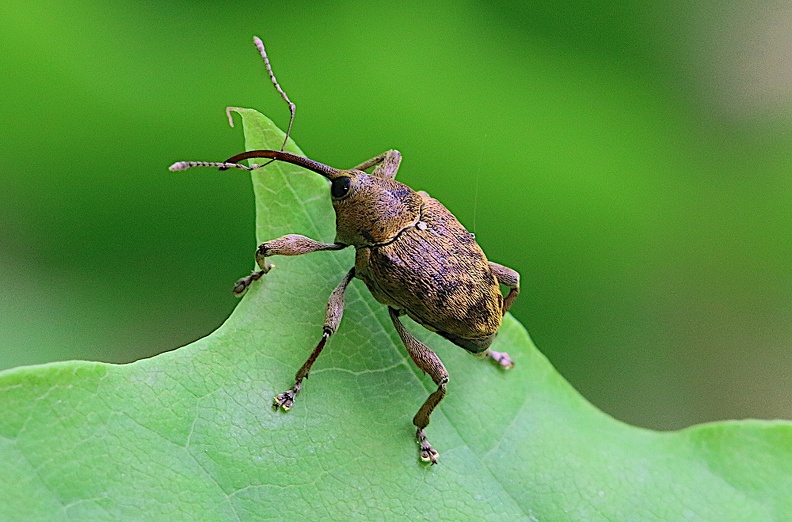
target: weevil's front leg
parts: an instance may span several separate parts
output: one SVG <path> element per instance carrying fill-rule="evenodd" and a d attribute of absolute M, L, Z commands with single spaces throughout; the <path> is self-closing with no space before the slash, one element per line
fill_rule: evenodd
<path fill-rule="evenodd" d="M 403 326 L 399 319 L 400 312 L 389 307 L 389 313 L 395 328 L 407 350 L 411 358 L 422 371 L 429 374 L 438 387 L 427 399 L 414 417 L 413 422 L 417 429 L 416 434 L 417 441 L 420 446 L 420 456 L 422 461 L 436 464 L 439 454 L 429 443 L 424 430 L 429 423 L 431 413 L 444 397 L 446 393 L 446 386 L 449 380 L 449 375 L 439 357 L 424 344 L 411 335 Z"/>
<path fill-rule="evenodd" d="M 493 274 L 499 282 L 509 288 L 510 290 L 503 302 L 502 310 L 503 316 L 507 312 L 516 298 L 519 294 L 519 290 L 520 276 L 518 272 L 497 263 L 489 262 L 490 268 Z M 504 369 L 511 369 L 514 365 L 508 353 L 488 350 L 484 353 Z"/>
<path fill-rule="evenodd" d="M 322 337 L 317 345 L 295 376 L 295 384 L 289 390 L 274 397 L 273 402 L 273 407 L 289 410 L 293 404 L 296 394 L 300 391 L 303 379 L 307 378 L 313 364 L 319 356 L 327 341 L 337 330 L 343 314 L 345 299 L 345 292 L 355 273 L 355 269 L 353 267 L 331 294 L 327 304 L 326 313 Z"/>
<path fill-rule="evenodd" d="M 265 259 L 273 255 L 295 256 L 318 251 L 331 250 L 339 250 L 348 246 L 340 243 L 323 243 L 298 234 L 290 234 L 261 244 L 256 250 L 256 260 L 261 270 L 255 271 L 249 275 L 239 279 L 235 284 L 233 292 L 238 297 L 242 295 L 253 282 L 258 280 L 274 266 Z"/>
<path fill-rule="evenodd" d="M 377 166 L 371 174 L 373 176 L 386 179 L 395 179 L 402 158 L 399 150 L 391 149 L 354 167 L 357 170 L 365 170 L 376 165 Z"/>

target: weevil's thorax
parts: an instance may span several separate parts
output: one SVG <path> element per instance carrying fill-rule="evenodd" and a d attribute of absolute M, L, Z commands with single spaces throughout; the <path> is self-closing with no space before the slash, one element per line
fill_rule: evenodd
<path fill-rule="evenodd" d="M 384 244 L 394 240 L 405 228 L 415 225 L 419 221 L 423 198 L 409 187 L 397 181 L 372 176 L 360 171 L 346 171 L 349 181 L 338 178 L 332 181 L 331 190 L 332 200 L 336 215 L 337 230 L 336 242 L 361 247 Z"/>

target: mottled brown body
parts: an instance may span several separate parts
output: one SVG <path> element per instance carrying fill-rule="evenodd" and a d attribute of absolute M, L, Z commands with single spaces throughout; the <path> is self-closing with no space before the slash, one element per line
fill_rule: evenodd
<path fill-rule="evenodd" d="M 356 276 L 364 281 L 375 298 L 382 303 L 405 312 L 413 320 L 473 353 L 481 353 L 489 347 L 501 323 L 503 300 L 499 285 L 490 268 L 486 256 L 473 237 L 439 201 L 424 194 L 422 208 L 417 222 L 403 229 L 390 241 L 383 245 L 358 248 L 355 265 Z"/>
<path fill-rule="evenodd" d="M 420 369 L 429 374 L 438 387 L 426 400 L 413 419 L 422 460 L 436 464 L 438 454 L 427 441 L 425 432 L 431 413 L 446 394 L 448 374 L 438 356 L 405 329 L 399 318 L 404 313 L 420 324 L 473 353 L 488 356 L 506 370 L 514 366 L 508 354 L 489 350 L 504 315 L 519 292 L 519 273 L 488 260 L 475 239 L 441 203 L 424 192 L 417 192 L 394 179 L 401 161 L 400 152 L 390 150 L 352 169 L 342 170 L 282 151 L 260 150 L 240 154 L 229 159 L 223 166 L 234 166 L 243 159 L 266 158 L 297 164 L 325 176 L 330 182 L 331 200 L 336 213 L 337 234 L 334 243 L 324 243 L 299 235 L 291 234 L 261 244 L 255 254 L 261 270 L 239 280 L 233 290 L 239 296 L 251 284 L 271 270 L 267 258 L 274 255 L 299 255 L 322 250 L 336 250 L 352 246 L 356 249 L 355 263 L 332 294 L 328 302 L 322 338 L 308 359 L 296 374 L 294 387 L 275 397 L 274 406 L 289 410 L 328 338 L 338 329 L 343 312 L 345 291 L 352 278 L 357 277 L 363 281 L 376 299 L 388 307 L 391 320 L 409 355 Z M 511 289 L 505 299 L 501 293 L 500 283 Z M 370 175 L 364 171 L 375 166 Z"/>

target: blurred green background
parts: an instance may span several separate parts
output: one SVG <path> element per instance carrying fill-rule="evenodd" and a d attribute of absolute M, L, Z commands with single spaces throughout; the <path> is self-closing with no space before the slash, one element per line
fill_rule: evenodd
<path fill-rule="evenodd" d="M 523 291 L 513 310 L 554 365 L 592 402 L 620 419 L 647 427 L 675 428 L 706 420 L 749 417 L 792 417 L 792 178 L 792 8 L 788 2 L 621 1 L 487 2 L 114 2 L 14 0 L 0 4 L 0 151 L 0 368 L 71 358 L 126 362 L 175 348 L 211 332 L 235 306 L 231 284 L 253 267 L 253 193 L 245 173 L 199 170 L 172 174 L 166 169 L 174 160 L 220 160 L 243 149 L 241 129 L 229 129 L 223 110 L 228 105 L 258 108 L 285 126 L 289 113 L 269 82 L 250 38 L 263 37 L 280 81 L 298 107 L 293 136 L 309 156 L 334 166 L 350 166 L 392 147 L 405 155 L 399 179 L 442 200 L 476 236 L 490 258 L 520 271 Z"/>

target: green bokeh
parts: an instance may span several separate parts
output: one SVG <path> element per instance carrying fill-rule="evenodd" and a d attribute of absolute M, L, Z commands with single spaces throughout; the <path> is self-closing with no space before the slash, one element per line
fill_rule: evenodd
<path fill-rule="evenodd" d="M 731 417 L 792 417 L 789 399 L 792 364 L 792 212 L 790 87 L 778 84 L 774 71 L 788 65 L 774 60 L 774 33 L 785 19 L 783 12 L 720 4 L 620 2 L 490 3 L 232 2 L 121 3 L 14 1 L 2 5 L 0 111 L 0 368 L 70 358 L 128 361 L 177 347 L 212 331 L 235 306 L 230 283 L 253 267 L 253 199 L 246 176 L 212 171 L 166 172 L 167 165 L 180 159 L 222 159 L 242 149 L 241 131 L 227 128 L 223 111 L 226 105 L 258 107 L 284 125 L 288 112 L 271 87 L 250 40 L 254 33 L 264 37 L 279 78 L 298 107 L 294 135 L 310 156 L 336 166 L 350 166 L 389 148 L 398 147 L 405 157 L 399 179 L 439 197 L 474 232 L 490 258 L 521 271 L 524 290 L 513 310 L 557 368 L 591 401 L 621 419 L 651 427 L 679 427 L 697 421 Z"/>

